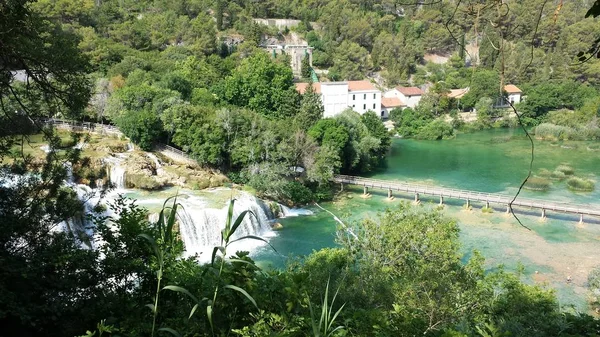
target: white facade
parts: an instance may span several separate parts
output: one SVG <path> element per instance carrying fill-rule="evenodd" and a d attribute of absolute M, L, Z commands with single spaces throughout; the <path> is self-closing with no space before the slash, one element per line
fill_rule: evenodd
<path fill-rule="evenodd" d="M 322 103 L 324 107 L 324 118 L 331 117 L 335 116 L 343 111 L 348 108 L 348 83 L 344 82 L 326 82 L 321 84 L 321 97 Z"/>
<path fill-rule="evenodd" d="M 378 90 L 362 90 L 358 91 L 349 91 L 347 94 L 347 105 L 360 114 L 364 114 L 368 111 L 373 111 L 376 113 L 381 110 L 381 92 Z"/>
<path fill-rule="evenodd" d="M 414 108 L 418 105 L 422 97 L 423 93 L 419 88 L 413 87 L 397 87 L 387 91 L 384 95 L 384 97 L 391 98 L 395 97 L 399 99 L 408 107 Z"/>
<path fill-rule="evenodd" d="M 316 93 L 320 94 L 324 110 L 324 118 L 332 117 L 349 108 L 357 112 L 362 115 L 368 111 L 372 111 L 379 115 L 382 108 L 381 102 L 382 100 L 382 93 L 377 89 L 368 81 L 349 81 L 347 82 L 328 82 L 314 83 L 313 88 Z M 308 83 L 297 83 L 296 86 L 297 91 L 303 94 L 308 86 Z"/>
<path fill-rule="evenodd" d="M 513 104 L 516 104 L 521 102 L 521 93 L 510 93 L 508 96 L 509 101 Z"/>

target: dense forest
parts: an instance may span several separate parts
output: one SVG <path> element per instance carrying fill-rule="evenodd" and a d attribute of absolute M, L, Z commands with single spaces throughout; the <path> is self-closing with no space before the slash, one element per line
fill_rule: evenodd
<path fill-rule="evenodd" d="M 262 271 L 245 253 L 226 250 L 239 220 L 228 218 L 221 245 L 214 250 L 211 263 L 203 265 L 181 257 L 183 246 L 176 232 L 176 200 L 168 200 L 156 223 L 148 220 L 148 212 L 130 200 L 118 199 L 109 206 L 112 216 L 92 215 L 98 240 L 104 242 L 99 250 L 83 249 L 69 234 L 55 230 L 57 223 L 85 212 L 75 191 L 64 184 L 71 166 L 83 165 L 76 138 L 66 142 L 53 131 L 38 124 L 38 118 L 50 117 L 115 124 L 141 148 L 149 150 L 158 142 L 174 145 L 194 156 L 203 166 L 225 170 L 232 181 L 249 185 L 261 195 L 298 204 L 330 196 L 329 179 L 336 173 L 369 173 L 383 164 L 392 139 L 375 113 L 359 114 L 349 110 L 331 119 L 323 119 L 320 97 L 310 89 L 302 96 L 295 91 L 293 74 L 286 57 L 273 58 L 259 47 L 265 37 L 281 38 L 290 33 L 254 23 L 254 17 L 293 18 L 302 22 L 292 30 L 314 47 L 314 67 L 327 70 L 327 80 L 346 80 L 381 77 L 381 86 L 432 84 L 432 88 L 418 107 L 393 113 L 400 134 L 431 139 L 450 137 L 460 123 L 446 123 L 437 117 L 459 112 L 444 94 L 450 89 L 471 87 L 463 108 L 478 108 L 480 127 L 491 127 L 495 112 L 489 106 L 505 82 L 520 85 L 528 97 L 518 108 L 527 124 L 559 129 L 558 137 L 597 137 L 599 61 L 594 58 L 579 64 L 578 55 L 590 54 L 600 30 L 597 20 L 583 18 L 592 3 L 572 1 L 441 1 L 408 5 L 398 1 L 317 0 L 269 1 L 179 0 L 175 1 L 123 0 L 9 0 L 0 2 L 0 225 L 0 336 L 8 336 L 360 336 L 599 336 L 600 324 L 594 317 L 563 309 L 552 290 L 523 283 L 519 274 L 484 269 L 484 259 L 476 252 L 462 257 L 456 223 L 438 211 L 404 204 L 340 231 L 338 248 L 326 249 L 288 264 L 285 270 Z M 51 149 L 43 160 L 26 155 L 21 149 L 31 134 L 43 132 Z M 445 65 L 425 61 L 426 53 L 448 56 Z M 13 80 L 16 69 L 27 74 L 25 82 Z M 302 174 L 291 168 L 304 167 Z"/>

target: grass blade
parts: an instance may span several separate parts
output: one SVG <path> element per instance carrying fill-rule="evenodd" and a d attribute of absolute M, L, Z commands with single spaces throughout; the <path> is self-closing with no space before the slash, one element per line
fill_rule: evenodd
<path fill-rule="evenodd" d="M 212 305 L 208 305 L 206 308 L 208 320 L 211 327 L 211 332 L 212 330 L 214 334 L 214 329 L 212 315 L 213 311 L 212 309 Z"/>
<path fill-rule="evenodd" d="M 170 285 L 164 287 L 163 290 L 169 290 L 182 293 L 190 297 L 195 303 L 199 303 L 198 299 L 186 289 L 182 287 L 178 286 Z"/>
<path fill-rule="evenodd" d="M 191 311 L 189 315 L 188 320 L 191 319 L 191 318 L 199 306 L 199 303 L 198 303 L 196 304 L 195 304 Z"/>
<path fill-rule="evenodd" d="M 233 213 L 234 205 L 236 199 L 231 199 L 230 202 L 228 210 L 228 216 L 227 214 L 226 225 L 223 234 L 223 239 L 225 239 L 229 237 L 230 236 L 231 222 L 233 217 Z"/>
<path fill-rule="evenodd" d="M 236 239 L 230 242 L 229 243 L 229 244 L 243 240 L 247 239 L 251 239 L 261 241 L 269 245 L 275 252 L 279 254 L 277 250 L 266 240 L 260 237 L 253 235 L 246 235 L 246 236 Z"/>
<path fill-rule="evenodd" d="M 211 258 L 211 265 L 215 265 L 214 264 L 216 258 L 216 255 L 217 251 L 221 251 L 222 254 L 225 254 L 225 248 L 221 246 L 216 246 L 218 247 L 214 247 Z M 222 257 L 225 258 L 225 256 Z"/>
<path fill-rule="evenodd" d="M 169 328 L 159 328 L 158 331 L 164 331 L 169 333 L 173 335 L 173 336 L 180 337 L 182 336 L 179 333 L 173 329 Z"/>
<path fill-rule="evenodd" d="M 252 303 L 256 308 L 258 311 L 258 307 L 255 301 L 252 296 L 251 296 L 243 289 L 239 287 L 232 285 L 225 285 L 224 288 L 232 289 L 233 290 L 237 291 L 242 294 L 249 300 L 252 302 Z"/>
<path fill-rule="evenodd" d="M 236 219 L 228 234 L 226 238 L 226 242 L 228 242 L 230 238 L 241 224 L 248 213 L 252 216 L 258 221 L 258 219 L 255 214 L 251 211 L 250 210 L 246 210 L 241 213 Z"/>

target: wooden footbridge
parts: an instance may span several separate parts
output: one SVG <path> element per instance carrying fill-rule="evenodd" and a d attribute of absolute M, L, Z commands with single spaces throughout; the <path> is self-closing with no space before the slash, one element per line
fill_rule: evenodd
<path fill-rule="evenodd" d="M 444 198 L 464 200 L 467 206 L 473 201 L 483 202 L 488 209 L 491 204 L 499 204 L 507 207 L 507 212 L 510 212 L 510 204 L 515 196 L 496 193 L 487 193 L 472 191 L 438 187 L 401 182 L 371 179 L 353 176 L 339 175 L 333 177 L 333 181 L 341 184 L 342 190 L 344 184 L 360 186 L 363 186 L 364 194 L 368 194 L 369 188 L 383 190 L 387 190 L 388 198 L 392 198 L 394 191 L 414 194 L 415 202 L 419 202 L 420 195 L 426 195 L 439 197 L 441 206 L 444 202 Z M 526 207 L 540 210 L 542 218 L 546 218 L 546 212 L 549 211 L 579 215 L 582 223 L 584 215 L 598 217 L 600 217 L 600 207 L 584 204 L 573 204 L 557 202 L 552 202 L 540 199 L 517 198 L 512 204 L 512 206 Z"/>

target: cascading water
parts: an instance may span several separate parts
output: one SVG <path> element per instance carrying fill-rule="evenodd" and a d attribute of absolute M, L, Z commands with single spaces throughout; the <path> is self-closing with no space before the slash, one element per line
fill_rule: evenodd
<path fill-rule="evenodd" d="M 294 217 L 301 216 L 312 215 L 314 214 L 311 210 L 299 208 L 290 208 L 284 205 L 280 204 L 279 205 L 281 211 L 282 217 Z"/>
<path fill-rule="evenodd" d="M 177 200 L 183 205 L 183 210 L 179 213 L 180 225 L 179 230 L 185 245 L 187 256 L 192 256 L 200 253 L 200 259 L 206 261 L 212 257 L 210 253 L 214 247 L 221 245 L 221 231 L 224 227 L 226 222 L 228 210 L 228 205 L 220 209 L 216 209 L 206 208 L 206 203 L 199 198 L 189 197 L 190 198 Z M 272 234 L 268 216 L 262 201 L 249 194 L 242 192 L 236 199 L 234 206 L 233 217 L 233 222 L 244 210 L 249 210 L 253 212 L 255 216 L 246 215 L 243 222 L 232 237 L 232 239 L 240 238 L 248 235 L 261 236 L 268 236 Z M 231 252 L 238 250 L 249 250 L 261 241 L 252 240 L 248 240 L 248 242 L 232 247 Z"/>
<path fill-rule="evenodd" d="M 125 189 L 125 168 L 121 165 L 124 159 L 116 157 L 108 157 L 103 160 L 109 165 L 109 179 L 113 186 L 117 189 Z"/>
<path fill-rule="evenodd" d="M 159 176 L 164 174 L 164 170 L 158 158 L 152 153 L 149 153 L 149 152 L 145 154 L 155 163 L 156 173 Z"/>
<path fill-rule="evenodd" d="M 71 163 L 65 163 L 65 167 L 67 171 L 67 177 L 65 181 L 65 185 L 70 187 L 77 193 L 78 199 L 83 202 L 83 207 L 80 213 L 62 222 L 57 226 L 56 230 L 71 234 L 76 242 L 83 248 L 93 249 L 96 247 L 93 238 L 94 233 L 92 224 L 88 218 L 87 215 L 92 213 L 93 210 L 100 200 L 99 193 L 86 185 L 78 184 L 74 181 Z"/>

